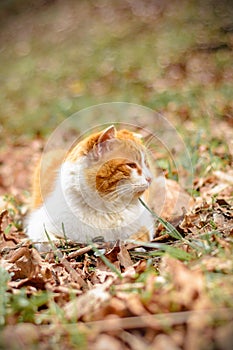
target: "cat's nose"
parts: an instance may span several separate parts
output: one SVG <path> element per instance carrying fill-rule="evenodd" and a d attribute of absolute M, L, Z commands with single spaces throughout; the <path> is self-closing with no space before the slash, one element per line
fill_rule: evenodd
<path fill-rule="evenodd" d="M 152 180 L 152 178 L 150 177 L 146 177 L 146 182 L 147 180 L 148 184 L 151 184 Z"/>

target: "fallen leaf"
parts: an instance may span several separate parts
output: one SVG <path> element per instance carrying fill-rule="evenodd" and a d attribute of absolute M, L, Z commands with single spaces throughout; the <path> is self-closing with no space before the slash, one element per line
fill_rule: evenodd
<path fill-rule="evenodd" d="M 115 338 L 106 334 L 100 334 L 98 337 L 97 341 L 94 343 L 93 348 L 96 350 L 120 350 L 124 349 L 121 342 Z"/>
<path fill-rule="evenodd" d="M 102 284 L 104 285 L 99 285 L 94 288 L 93 289 L 86 292 L 82 295 L 78 297 L 74 300 L 70 301 L 64 308 L 66 316 L 69 319 L 76 320 L 80 319 L 84 316 L 91 316 L 91 314 L 105 305 L 110 299 L 110 295 L 108 291 L 106 289 L 109 287 L 108 284 Z"/>
<path fill-rule="evenodd" d="M 145 350 L 149 348 L 149 344 L 146 342 L 144 337 L 143 336 L 139 336 L 139 334 L 131 334 L 130 332 L 122 331 L 119 336 L 125 343 L 129 345 L 131 349 L 136 350 Z"/>
<path fill-rule="evenodd" d="M 133 264 L 132 260 L 128 251 L 125 245 L 123 244 L 121 244 L 120 247 L 120 251 L 117 256 L 119 261 L 120 261 L 121 266 L 123 266 L 125 268 L 132 266 Z"/>
<path fill-rule="evenodd" d="M 151 344 L 151 349 L 162 350 L 181 350 L 181 348 L 175 344 L 175 343 L 172 339 L 172 338 L 165 334 L 160 334 L 156 336 L 154 341 L 153 342 L 152 346 Z"/>
<path fill-rule="evenodd" d="M 118 254 L 120 251 L 119 241 L 116 241 L 116 242 L 113 247 L 114 248 L 110 249 L 106 254 L 105 252 L 105 257 L 112 263 L 113 263 L 118 260 Z"/>
<path fill-rule="evenodd" d="M 19 348 L 25 349 L 34 348 L 35 344 L 37 344 L 39 340 L 39 337 L 38 328 L 34 325 L 30 323 L 24 323 L 26 322 L 12 326 L 10 325 L 5 327 L 5 329 L 3 330 L 1 335 L 3 344 L 5 349 L 21 349 Z"/>
<path fill-rule="evenodd" d="M 152 183 L 151 187 L 151 192 L 149 202 L 150 207 L 156 214 L 169 221 L 184 214 L 184 212 L 191 208 L 194 204 L 194 200 L 176 181 L 159 176 Z"/>
<path fill-rule="evenodd" d="M 40 271 L 40 267 L 37 260 L 34 260 L 32 253 L 32 250 L 27 247 L 21 247 L 23 248 L 18 248 L 14 253 L 9 260 L 9 262 L 14 263 L 14 264 L 13 268 L 8 272 L 10 272 L 14 273 L 14 280 L 27 278 L 31 279 L 30 278 L 37 275 Z"/>
<path fill-rule="evenodd" d="M 8 283 L 10 287 L 17 289 L 28 286 L 37 288 L 35 289 L 38 290 L 45 290 L 47 281 L 41 276 L 36 276 L 34 277 L 26 278 L 14 281 L 14 280 Z M 34 291 L 35 293 L 35 290 Z"/>
<path fill-rule="evenodd" d="M 128 309 L 132 314 L 132 315 L 137 316 L 148 314 L 150 313 L 144 308 L 144 307 L 141 301 L 140 296 L 139 294 L 129 294 L 128 292 L 128 298 L 126 298 L 126 305 Z"/>
<path fill-rule="evenodd" d="M 222 171 L 218 170 L 217 170 L 212 173 L 220 180 L 224 182 L 226 182 L 232 185 L 233 185 L 233 171 L 232 174 L 226 173 Z"/>
<path fill-rule="evenodd" d="M 171 258 L 166 256 L 164 256 L 161 263 L 165 266 L 165 270 L 171 277 L 174 284 L 174 288 L 177 293 L 175 296 L 178 302 L 182 305 L 189 309 L 195 308 L 195 302 L 200 298 L 206 298 L 205 291 L 205 284 L 203 275 L 202 271 L 192 270 L 183 263 L 176 259 Z M 209 307 L 208 302 L 205 307 Z"/>
<path fill-rule="evenodd" d="M 215 337 L 218 347 L 219 350 L 232 350 L 233 338 L 233 331 L 232 333 L 233 327 L 233 321 L 232 321 L 227 324 L 218 328 L 215 332 Z"/>

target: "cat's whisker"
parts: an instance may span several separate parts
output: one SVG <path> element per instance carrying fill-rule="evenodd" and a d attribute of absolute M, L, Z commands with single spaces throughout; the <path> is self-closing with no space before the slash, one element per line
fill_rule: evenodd
<path fill-rule="evenodd" d="M 109 193 L 104 195 L 104 199 L 107 200 L 119 199 L 120 198 L 125 196 L 125 195 L 129 196 L 132 192 L 132 190 L 128 187 L 130 186 L 127 186 L 123 188 L 119 188 Z"/>

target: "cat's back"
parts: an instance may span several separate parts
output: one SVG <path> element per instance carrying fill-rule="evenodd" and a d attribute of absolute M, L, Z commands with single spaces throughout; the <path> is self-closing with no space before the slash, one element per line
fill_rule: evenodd
<path fill-rule="evenodd" d="M 64 159 L 67 151 L 60 149 L 57 150 L 53 150 L 46 153 L 42 155 L 42 156 L 38 162 L 35 166 L 35 169 L 32 178 L 32 192 L 31 209 L 33 210 L 41 206 L 46 198 L 53 190 L 58 171 Z"/>

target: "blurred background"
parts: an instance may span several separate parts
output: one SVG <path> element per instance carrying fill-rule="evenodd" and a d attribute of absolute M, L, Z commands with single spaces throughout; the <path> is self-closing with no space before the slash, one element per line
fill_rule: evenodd
<path fill-rule="evenodd" d="M 233 76 L 233 62 L 232 58 L 233 38 L 233 2 L 213 0 L 206 1 L 138 0 L 65 0 L 0 0 L 0 19 L 1 23 L 0 40 L 0 104 L 0 138 L 2 142 L 7 138 L 14 140 L 23 135 L 30 138 L 47 136 L 64 118 L 86 107 L 105 102 L 118 101 L 131 102 L 144 105 L 161 112 L 175 123 L 176 127 L 184 128 L 189 132 L 204 126 L 224 120 L 228 126 L 232 128 L 233 92 L 232 86 Z"/>

